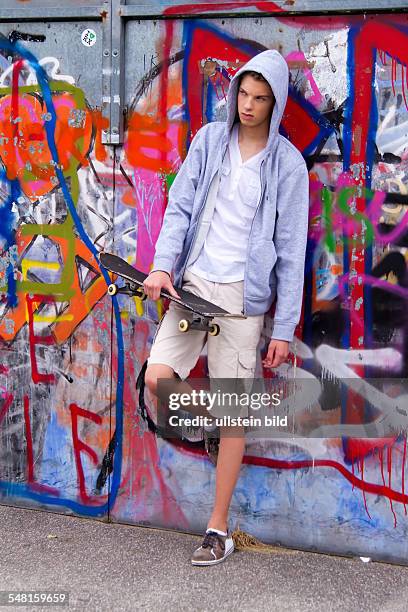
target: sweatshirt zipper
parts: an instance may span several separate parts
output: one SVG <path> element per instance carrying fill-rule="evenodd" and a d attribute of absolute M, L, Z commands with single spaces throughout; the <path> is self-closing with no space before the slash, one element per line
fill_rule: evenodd
<path fill-rule="evenodd" d="M 248 239 L 247 248 L 246 265 L 245 263 L 244 277 L 243 300 L 243 307 L 242 314 L 246 315 L 246 281 L 247 277 L 248 257 L 249 248 L 251 235 L 255 218 L 263 198 L 264 193 L 266 184 L 263 180 L 262 170 L 265 159 L 263 159 L 261 163 L 260 169 L 261 183 L 261 194 L 252 220 L 249 234 Z"/>

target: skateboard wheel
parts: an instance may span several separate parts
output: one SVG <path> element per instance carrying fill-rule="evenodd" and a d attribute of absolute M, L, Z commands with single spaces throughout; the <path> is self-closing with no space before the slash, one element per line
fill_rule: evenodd
<path fill-rule="evenodd" d="M 215 336 L 219 335 L 220 331 L 220 328 L 218 324 L 215 323 L 210 325 L 209 332 L 210 335 Z"/>
<path fill-rule="evenodd" d="M 186 332 L 188 331 L 190 327 L 190 322 L 184 319 L 179 321 L 179 330 L 182 332 Z"/>
<path fill-rule="evenodd" d="M 117 286 L 114 284 L 110 284 L 108 287 L 108 294 L 111 296 L 113 296 L 117 294 L 118 290 Z"/>
<path fill-rule="evenodd" d="M 138 288 L 136 291 L 136 296 L 143 301 L 146 300 L 147 296 L 142 288 Z"/>

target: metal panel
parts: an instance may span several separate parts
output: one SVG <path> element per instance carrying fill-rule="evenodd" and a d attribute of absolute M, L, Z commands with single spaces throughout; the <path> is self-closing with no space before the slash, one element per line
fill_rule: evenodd
<path fill-rule="evenodd" d="M 353 0 L 279 0 L 259 3 L 260 7 L 254 2 L 220 0 L 216 2 L 209 2 L 205 0 L 199 0 L 193 3 L 188 3 L 183 0 L 170 1 L 144 0 L 127 0 L 126 5 L 122 9 L 122 15 L 128 17 L 147 17 L 151 18 L 166 17 L 178 18 L 195 15 L 199 17 L 214 14 L 233 14 L 237 17 L 250 13 L 266 14 L 275 13 L 283 13 L 287 14 L 308 12 L 321 14 L 327 12 L 338 13 L 351 12 L 360 13 L 364 11 L 386 11 L 390 12 L 394 10 L 402 11 L 408 9 L 407 0 L 394 0 L 390 3 L 386 0 L 364 0 L 357 3 Z"/>
<path fill-rule="evenodd" d="M 123 0 L 112 0 L 111 44 L 110 46 L 111 58 L 111 87 L 110 118 L 110 135 L 107 141 L 111 144 L 119 144 L 123 142 L 123 132 L 124 88 L 125 84 L 124 67 L 124 25 L 123 21 L 120 17 L 120 11 Z"/>
<path fill-rule="evenodd" d="M 204 122 L 225 118 L 225 97 L 234 68 L 264 48 L 277 48 L 286 58 L 291 70 L 291 92 L 284 129 L 308 161 L 311 179 L 311 219 L 303 329 L 291 350 L 298 353 L 298 367 L 320 380 L 341 375 L 341 367 L 353 369 L 347 362 L 356 353 L 365 365 L 376 363 L 384 376 L 403 375 L 408 333 L 397 303 L 379 293 L 359 295 L 361 284 L 347 297 L 343 283 L 350 273 L 359 274 L 367 286 L 385 270 L 391 271 L 393 257 L 403 264 L 406 197 L 406 127 L 408 120 L 406 33 L 408 21 L 405 14 L 380 15 L 282 16 L 223 17 L 207 19 L 127 20 L 125 53 L 127 121 L 121 165 L 123 179 L 116 198 L 115 249 L 138 268 L 149 270 L 166 200 L 166 190 L 178 168 L 189 139 Z M 408 563 L 406 531 L 404 476 L 404 436 L 390 444 L 384 440 L 373 441 L 373 446 L 352 438 L 254 441 L 247 444 L 246 460 L 232 505 L 231 522 L 267 541 L 314 550 L 366 556 Z M 155 403 L 146 393 L 142 417 L 130 436 L 124 458 L 124 471 L 130 485 L 121 492 L 111 514 L 114 520 L 164 526 L 201 532 L 211 511 L 213 474 L 207 461 L 184 442 L 152 437 L 143 418 L 146 409 L 154 419 Z M 370 199 L 365 200 L 362 215 L 391 229 L 396 240 L 385 246 L 384 237 L 367 240 L 365 254 L 348 251 L 347 243 L 360 230 L 348 226 L 346 197 L 348 180 L 366 181 L 367 173 L 380 207 L 375 214 Z M 160 313 L 150 303 L 143 306 L 125 302 L 127 359 L 136 366 L 135 377 L 149 351 L 142 344 L 150 345 Z M 353 397 L 344 378 L 345 391 L 336 403 L 324 402 L 310 411 L 305 407 L 305 425 L 321 418 L 339 424 L 352 405 L 361 406 L 365 396 Z M 138 405 L 130 381 L 126 404 L 137 413 Z M 205 376 L 205 351 L 195 371 Z M 269 316 L 265 320 L 264 343 L 273 324 Z M 371 345 L 365 345 L 364 332 L 375 337 Z M 361 319 L 361 303 L 365 303 L 366 317 Z M 390 350 L 396 361 L 384 361 Z M 356 319 L 364 334 L 356 335 Z M 383 482 L 389 468 L 392 479 Z"/>
<path fill-rule="evenodd" d="M 49 508 L 97 517 L 107 516 L 110 490 L 114 502 L 117 470 L 101 479 L 98 455 L 102 458 L 111 427 L 112 369 L 112 347 L 121 330 L 111 323 L 112 301 L 104 298 L 107 286 L 96 257 L 101 248 L 111 248 L 112 184 L 112 166 L 108 150 L 100 144 L 103 118 L 101 114 L 103 21 L 88 20 L 39 22 L 0 23 L 0 194 L 1 294 L 0 313 L 1 413 L 0 494 L 2 502 Z M 114 417 L 120 426 L 120 390 Z M 115 381 L 121 377 L 116 369 Z"/>
<path fill-rule="evenodd" d="M 102 83 L 102 28 L 100 22 L 88 21 L 77 21 L 69 24 L 69 31 L 66 25 L 56 22 L 47 24 L 31 23 L 0 24 L 0 31 L 5 39 L 17 41 L 43 62 L 43 58 L 50 58 L 45 67 L 50 77 L 63 82 L 66 81 L 75 85 L 79 85 L 86 93 L 88 102 L 93 106 L 100 106 Z M 93 29 L 96 33 L 96 43 L 89 48 L 84 46 L 81 41 L 81 33 L 88 28 Z M 66 52 L 68 47 L 71 52 L 68 56 Z"/>
<path fill-rule="evenodd" d="M 44 11 L 44 9 L 52 8 L 55 9 L 59 8 L 58 4 L 53 0 L 22 0 L 26 2 L 22 10 L 30 11 L 28 10 L 33 9 L 40 11 Z M 71 8 L 71 10 L 94 8 L 103 3 L 93 0 L 70 0 L 67 4 L 70 6 L 64 8 Z M 21 0 L 0 0 L 0 8 L 9 8 L 21 6 Z"/>
<path fill-rule="evenodd" d="M 83 2 L 73 3 L 68 6 L 56 7 L 54 1 L 46 4 L 34 3 L 34 0 L 30 0 L 30 4 L 22 8 L 18 6 L 10 8 L 10 2 L 1 0 L 0 5 L 0 21 L 13 21 L 17 22 L 24 21 L 53 20 L 57 21 L 62 20 L 85 19 L 101 19 L 105 13 L 109 2 L 102 2 L 99 4 L 89 4 L 89 6 L 83 6 Z"/>

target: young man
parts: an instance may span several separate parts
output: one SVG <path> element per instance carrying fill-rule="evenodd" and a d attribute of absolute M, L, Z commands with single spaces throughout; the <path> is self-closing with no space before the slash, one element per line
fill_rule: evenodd
<path fill-rule="evenodd" d="M 254 377 L 258 344 L 263 326 L 264 315 L 277 297 L 272 336 L 263 365 L 273 369 L 286 360 L 301 310 L 308 217 L 308 172 L 301 153 L 278 131 L 288 95 L 288 67 L 282 56 L 275 50 L 268 50 L 257 55 L 236 73 L 231 81 L 227 98 L 227 122 L 211 122 L 201 128 L 194 137 L 185 160 L 169 192 L 169 200 L 158 241 L 152 270 L 144 284 L 147 295 L 155 301 L 163 287 L 176 296 L 175 286 L 181 286 L 230 311 L 245 314 L 247 319 L 222 319 L 220 336 L 213 337 L 196 330 L 183 334 L 178 331 L 178 320 L 186 315 L 173 302 L 162 321 L 153 344 L 146 373 L 146 383 L 151 392 L 157 393 L 157 381 L 161 379 L 185 379 L 195 364 L 206 341 L 210 379 L 238 379 Z M 228 510 L 244 454 L 245 440 L 242 429 L 222 427 L 217 461 L 215 502 L 203 543 L 193 554 L 192 564 L 209 565 L 223 561 L 234 549 L 228 526 Z"/>

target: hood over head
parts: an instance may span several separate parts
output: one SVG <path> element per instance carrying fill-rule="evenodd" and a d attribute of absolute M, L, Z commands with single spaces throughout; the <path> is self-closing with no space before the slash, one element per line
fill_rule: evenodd
<path fill-rule="evenodd" d="M 275 97 L 275 103 L 271 117 L 267 149 L 269 149 L 275 140 L 286 104 L 288 94 L 289 72 L 288 66 L 282 55 L 277 50 L 267 50 L 258 54 L 252 58 L 243 66 L 239 69 L 230 82 L 227 98 L 227 119 L 228 133 L 234 125 L 237 109 L 237 101 L 239 77 L 243 73 L 249 71 L 255 71 L 261 73 L 268 82 L 272 90 Z"/>

